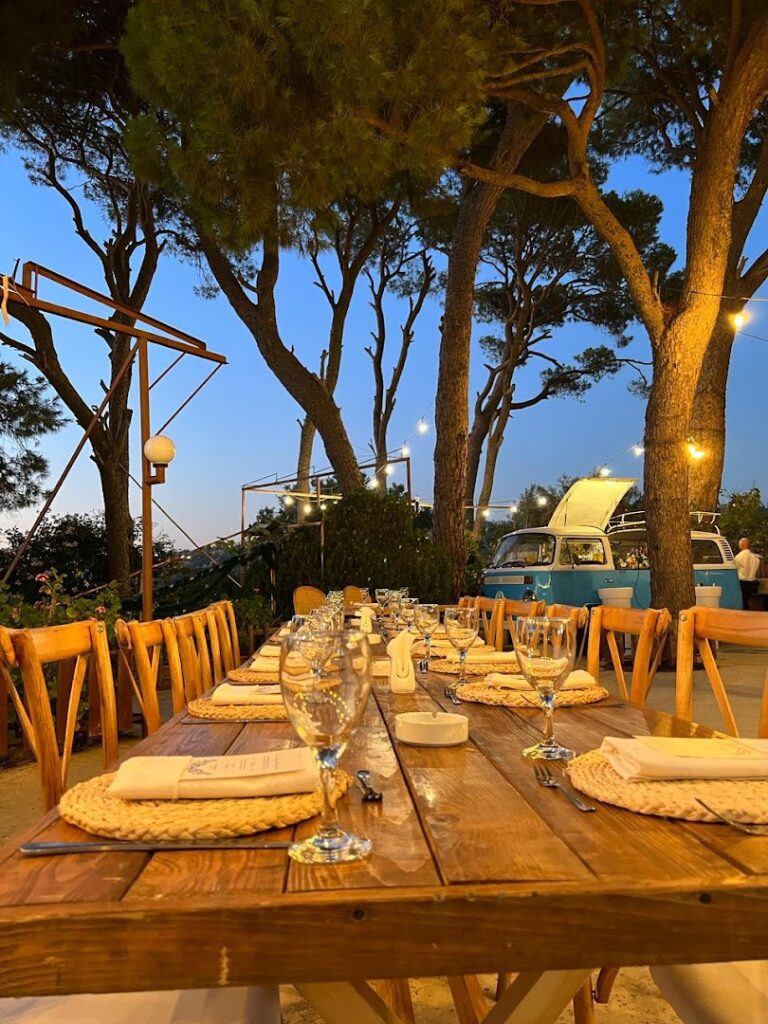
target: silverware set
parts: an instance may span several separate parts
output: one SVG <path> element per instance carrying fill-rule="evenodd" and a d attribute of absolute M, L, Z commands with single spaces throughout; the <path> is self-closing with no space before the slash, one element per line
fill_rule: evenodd
<path fill-rule="evenodd" d="M 580 812 L 594 812 L 596 808 L 582 800 L 576 792 L 565 780 L 562 776 L 559 778 L 555 776 L 547 765 L 540 761 L 535 761 L 533 765 L 537 782 L 543 787 L 558 789 Z"/>
<path fill-rule="evenodd" d="M 720 821 L 745 834 L 753 836 L 757 836 L 768 837 L 768 823 L 744 823 L 739 821 L 731 816 L 718 811 L 713 808 L 703 800 L 697 796 L 696 802 Z"/>

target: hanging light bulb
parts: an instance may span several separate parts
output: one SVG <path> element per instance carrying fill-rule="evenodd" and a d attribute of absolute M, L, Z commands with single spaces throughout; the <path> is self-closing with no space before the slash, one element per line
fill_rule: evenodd
<path fill-rule="evenodd" d="M 321 511 L 325 511 L 327 508 L 327 504 L 324 502 L 319 505 Z"/>
<path fill-rule="evenodd" d="M 517 504 L 511 504 L 509 508 L 510 513 L 514 515 L 518 512 L 518 508 Z"/>
<path fill-rule="evenodd" d="M 548 503 L 548 499 L 545 495 L 541 494 L 537 496 L 536 500 L 538 507 L 545 507 Z"/>
<path fill-rule="evenodd" d="M 283 499 L 285 506 L 291 507 L 294 504 L 295 500 L 291 495 L 285 495 Z"/>
<path fill-rule="evenodd" d="M 705 456 L 705 452 L 696 442 L 692 437 L 689 437 L 686 445 L 689 456 L 696 461 L 700 460 Z"/>
<path fill-rule="evenodd" d="M 644 447 L 640 444 L 635 444 L 632 448 L 633 454 L 637 457 L 641 456 L 644 452 Z"/>
<path fill-rule="evenodd" d="M 743 327 L 747 322 L 748 318 L 746 314 L 742 311 L 735 313 L 732 317 L 732 324 L 737 330 Z"/>
<path fill-rule="evenodd" d="M 602 466 L 599 470 L 599 476 L 603 478 L 607 478 L 611 473 L 610 468 L 606 466 Z"/>
<path fill-rule="evenodd" d="M 410 455 L 410 449 L 408 445 L 404 444 L 401 448 L 401 455 L 404 459 Z"/>
<path fill-rule="evenodd" d="M 312 512 L 313 508 L 311 503 L 307 502 L 308 503 L 305 503 L 303 507 L 303 511 L 305 514 L 309 514 Z"/>
<path fill-rule="evenodd" d="M 486 519 L 490 518 L 491 512 L 490 508 L 485 508 L 481 510 L 481 516 Z"/>
<path fill-rule="evenodd" d="M 425 434 L 429 431 L 429 426 L 423 418 L 418 421 L 417 427 L 417 431 L 421 434 Z"/>
<path fill-rule="evenodd" d="M 379 484 L 378 478 L 374 476 L 368 481 L 367 486 L 370 489 L 374 489 L 378 488 Z"/>
<path fill-rule="evenodd" d="M 388 476 L 394 475 L 393 474 L 395 470 L 393 465 L 389 464 L 388 463 L 385 467 L 385 474 Z"/>

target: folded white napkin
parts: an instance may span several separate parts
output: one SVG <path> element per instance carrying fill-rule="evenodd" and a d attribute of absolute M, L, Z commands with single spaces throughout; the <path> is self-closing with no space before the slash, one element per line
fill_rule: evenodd
<path fill-rule="evenodd" d="M 651 737 L 621 738 L 605 737 L 599 750 L 608 762 L 621 777 L 629 781 L 648 779 L 693 779 L 768 778 L 768 740 L 725 738 L 697 738 Z"/>
<path fill-rule="evenodd" d="M 213 692 L 211 699 L 213 704 L 220 705 L 279 705 L 283 703 L 280 684 L 245 685 L 241 684 L 221 683 Z"/>
<path fill-rule="evenodd" d="M 276 679 L 279 669 L 279 664 L 273 655 L 267 655 L 260 651 L 244 668 L 250 671 L 265 673 L 273 673 Z"/>
<path fill-rule="evenodd" d="M 519 690 L 533 690 L 522 674 L 500 673 L 489 673 L 485 678 L 485 682 L 489 685 L 504 689 Z M 594 677 L 589 673 L 583 670 L 576 670 L 569 674 L 561 689 L 566 690 L 573 690 L 584 689 L 597 685 Z"/>
<path fill-rule="evenodd" d="M 404 629 L 392 640 L 387 644 L 387 649 L 390 659 L 390 687 L 393 692 L 414 692 L 416 683 L 412 657 L 412 648 L 415 636 Z"/>
<path fill-rule="evenodd" d="M 133 757 L 121 765 L 108 791 L 113 796 L 129 800 L 182 799 L 206 799 L 244 797 L 262 797 L 314 791 L 318 787 L 319 775 L 316 761 L 309 748 L 302 747 L 256 754 L 201 758 L 177 756 Z"/>
<path fill-rule="evenodd" d="M 276 658 L 280 657 L 281 646 L 278 644 L 268 644 L 261 647 L 258 652 L 254 654 L 254 658 L 259 657 Z"/>
<path fill-rule="evenodd" d="M 358 614 L 359 618 L 359 627 L 362 633 L 370 634 L 373 630 L 374 616 L 372 609 L 368 606 L 362 605 L 364 606 L 360 606 Z"/>

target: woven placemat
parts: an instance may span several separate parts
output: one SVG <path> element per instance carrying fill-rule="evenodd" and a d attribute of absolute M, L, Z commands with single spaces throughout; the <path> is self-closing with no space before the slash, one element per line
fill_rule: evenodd
<path fill-rule="evenodd" d="M 574 788 L 598 800 L 642 814 L 676 818 L 693 821 L 713 822 L 719 820 L 699 804 L 695 798 L 700 798 L 716 810 L 745 824 L 768 821 L 768 780 L 652 780 L 626 781 L 614 770 L 599 751 L 595 750 L 575 758 L 568 767 L 569 778 Z"/>
<path fill-rule="evenodd" d="M 505 661 L 494 662 L 488 661 L 474 663 L 469 660 L 466 664 L 466 675 L 486 675 L 493 672 L 510 673 L 516 666 L 515 662 Z M 460 674 L 461 668 L 459 661 L 437 658 L 430 661 L 430 670 L 440 673 Z"/>
<path fill-rule="evenodd" d="M 494 686 L 478 681 L 461 686 L 456 689 L 457 696 L 467 702 L 475 702 L 494 706 L 517 707 L 532 707 L 541 708 L 541 704 L 535 692 L 509 689 Z M 556 694 L 555 707 L 569 707 L 596 703 L 608 697 L 610 693 L 604 688 L 598 685 L 586 688 L 561 690 Z"/>
<path fill-rule="evenodd" d="M 288 716 L 284 706 L 280 704 L 256 705 L 229 705 L 216 704 L 212 700 L 203 698 L 190 701 L 187 706 L 187 713 L 194 717 L 227 721 L 238 721 L 287 720 Z"/>
<path fill-rule="evenodd" d="M 275 683 L 279 682 L 279 665 L 276 665 L 274 671 L 264 672 L 256 672 L 250 669 L 240 668 L 230 670 L 227 674 L 227 680 L 232 682 L 249 684 L 268 683 Z"/>
<path fill-rule="evenodd" d="M 124 840 L 153 841 L 229 838 L 287 826 L 318 815 L 321 810 L 321 792 L 257 798 L 183 800 L 172 801 L 164 800 L 127 801 L 110 795 L 107 790 L 115 774 L 105 774 L 79 784 L 64 793 L 59 806 L 61 818 L 91 833 Z M 337 774 L 336 799 L 351 786 L 352 778 L 340 770 Z"/>

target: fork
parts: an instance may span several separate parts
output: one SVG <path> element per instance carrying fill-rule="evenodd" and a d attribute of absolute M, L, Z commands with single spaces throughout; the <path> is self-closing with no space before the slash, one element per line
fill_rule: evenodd
<path fill-rule="evenodd" d="M 745 824 L 728 815 L 723 814 L 717 811 L 701 799 L 696 797 L 696 802 L 722 822 L 743 833 L 754 836 L 768 837 L 768 823 Z"/>
<path fill-rule="evenodd" d="M 547 788 L 556 788 L 573 803 L 576 808 L 583 812 L 594 812 L 597 808 L 584 802 L 572 788 L 563 782 L 559 781 L 552 773 L 548 766 L 538 761 L 534 761 L 534 771 L 539 784 Z"/>

